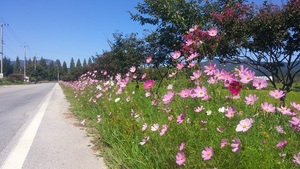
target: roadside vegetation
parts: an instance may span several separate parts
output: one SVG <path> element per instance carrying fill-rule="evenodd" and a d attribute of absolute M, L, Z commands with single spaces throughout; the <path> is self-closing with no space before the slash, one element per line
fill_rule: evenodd
<path fill-rule="evenodd" d="M 84 126 L 88 127 L 95 135 L 95 141 L 101 150 L 101 154 L 105 157 L 108 166 L 112 168 L 178 168 L 182 167 L 193 168 L 296 168 L 299 163 L 299 124 L 300 99 L 299 92 L 290 92 L 286 98 L 286 107 L 281 104 L 280 99 L 283 95 L 278 94 L 276 90 L 265 89 L 267 84 L 262 80 L 257 87 L 257 80 L 253 77 L 248 81 L 243 81 L 242 68 L 237 67 L 236 71 L 225 72 L 237 82 L 227 84 L 222 75 L 214 84 L 209 80 L 217 75 L 208 73 L 221 71 L 213 67 L 192 68 L 191 73 L 187 74 L 185 70 L 179 70 L 175 76 L 172 71 L 166 79 L 161 82 L 150 79 L 146 76 L 142 82 L 135 83 L 135 73 L 134 68 L 124 76 L 109 77 L 105 80 L 97 80 L 96 72 L 89 72 L 81 76 L 78 81 L 61 83 L 72 106 L 72 110 Z M 103 70 L 102 75 L 107 74 Z"/>
<path fill-rule="evenodd" d="M 170 1 L 145 0 L 136 6 L 138 14 L 130 13 L 133 20 L 143 24 L 157 25 L 157 29 L 141 39 L 135 34 L 125 35 L 118 32 L 114 34 L 114 41 L 110 41 L 111 50 L 96 56 L 88 71 L 70 81 L 60 81 L 62 86 L 71 104 L 71 108 L 83 126 L 93 133 L 95 141 L 110 168 L 268 168 L 298 168 L 300 164 L 299 134 L 300 128 L 300 99 L 299 95 L 300 35 L 299 0 L 290 0 L 281 6 L 266 2 L 259 6 L 241 1 L 215 1 L 211 2 L 174 0 Z"/>

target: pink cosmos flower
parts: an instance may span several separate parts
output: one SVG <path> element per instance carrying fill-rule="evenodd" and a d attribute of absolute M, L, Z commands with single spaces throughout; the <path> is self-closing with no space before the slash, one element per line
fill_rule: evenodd
<path fill-rule="evenodd" d="M 100 123 L 102 119 L 101 116 L 102 115 L 97 115 L 97 123 Z"/>
<path fill-rule="evenodd" d="M 261 109 L 267 112 L 275 112 L 275 108 L 270 102 L 270 104 L 266 102 L 265 102 L 261 104 Z"/>
<path fill-rule="evenodd" d="M 213 77 L 208 77 L 210 78 L 206 81 L 210 84 L 216 84 L 218 82 L 217 78 Z"/>
<path fill-rule="evenodd" d="M 237 126 L 236 128 L 236 132 L 245 132 L 250 128 L 251 128 L 253 122 L 252 118 L 248 118 L 241 120 Z"/>
<path fill-rule="evenodd" d="M 199 55 L 200 54 L 196 52 L 192 54 L 185 60 L 190 61 L 198 57 Z"/>
<path fill-rule="evenodd" d="M 292 115 L 291 109 L 290 109 L 286 106 L 280 106 L 282 107 L 277 107 L 277 110 L 283 114 L 284 115 Z"/>
<path fill-rule="evenodd" d="M 268 84 L 266 80 L 261 78 L 255 78 L 253 81 L 253 87 L 254 87 L 258 90 L 265 88 L 269 85 Z"/>
<path fill-rule="evenodd" d="M 145 136 L 139 144 L 142 145 L 143 145 L 149 140 L 149 136 Z"/>
<path fill-rule="evenodd" d="M 222 140 L 221 139 L 220 148 L 224 148 L 226 145 L 228 141 L 228 140 L 224 138 Z"/>
<path fill-rule="evenodd" d="M 208 31 L 209 36 L 213 36 L 212 37 L 216 36 L 218 32 L 217 28 L 210 28 Z"/>
<path fill-rule="evenodd" d="M 280 99 L 281 97 L 285 96 L 285 95 L 284 91 L 280 90 L 273 90 L 275 91 L 271 91 L 269 92 L 270 96 L 274 97 L 276 99 Z"/>
<path fill-rule="evenodd" d="M 296 165 L 300 166 L 300 151 L 299 153 L 294 155 L 293 157 L 293 161 Z"/>
<path fill-rule="evenodd" d="M 289 119 L 290 125 L 295 131 L 300 131 L 300 117 L 292 117 L 292 118 L 290 121 Z"/>
<path fill-rule="evenodd" d="M 150 89 L 154 86 L 155 82 L 154 80 L 149 79 L 150 80 L 146 80 L 144 83 L 144 89 L 147 89 L 145 90 Z"/>
<path fill-rule="evenodd" d="M 185 63 L 183 62 L 179 62 L 181 63 L 177 64 L 176 68 L 179 70 L 183 69 L 185 65 Z"/>
<path fill-rule="evenodd" d="M 163 100 L 164 104 L 168 104 L 169 103 L 173 100 L 174 96 L 174 92 L 170 91 L 168 93 L 163 96 Z"/>
<path fill-rule="evenodd" d="M 201 86 L 197 86 L 197 87 L 191 90 L 191 94 L 190 94 L 192 98 L 202 98 L 206 96 L 207 94 L 207 90 L 205 86 L 199 87 Z"/>
<path fill-rule="evenodd" d="M 130 69 L 130 72 L 134 73 L 136 71 L 136 67 L 134 66 L 133 65 Z"/>
<path fill-rule="evenodd" d="M 201 72 L 200 70 L 197 70 L 193 72 L 193 76 L 190 76 L 191 81 L 192 80 L 196 80 L 200 78 L 202 73 Z"/>
<path fill-rule="evenodd" d="M 245 103 L 248 105 L 254 105 L 254 104 L 257 100 L 258 99 L 256 95 L 254 94 L 252 95 L 251 93 L 249 96 L 245 97 Z"/>
<path fill-rule="evenodd" d="M 181 52 L 179 51 L 174 51 L 172 54 L 172 58 L 176 60 L 177 59 L 181 56 Z"/>
<path fill-rule="evenodd" d="M 300 104 L 297 104 L 296 102 L 292 102 L 290 103 L 291 105 L 292 106 L 299 111 L 300 111 Z"/>
<path fill-rule="evenodd" d="M 232 140 L 232 145 L 231 143 L 232 151 L 233 152 L 239 152 L 241 149 L 241 142 L 239 138 L 234 138 L 236 139 Z"/>
<path fill-rule="evenodd" d="M 254 72 L 250 70 L 249 70 L 247 71 L 246 71 L 242 74 L 240 76 L 241 80 L 240 78 L 240 82 L 244 83 L 245 84 L 246 84 L 253 80 L 255 75 L 255 72 Z"/>
<path fill-rule="evenodd" d="M 170 78 L 175 76 L 177 73 L 178 72 L 173 72 L 169 74 L 169 76 Z"/>
<path fill-rule="evenodd" d="M 193 32 L 198 29 L 198 25 L 195 25 L 189 29 L 189 32 Z"/>
<path fill-rule="evenodd" d="M 167 124 L 163 124 L 162 127 L 162 129 L 160 133 L 160 136 L 163 136 L 168 129 L 168 125 Z"/>
<path fill-rule="evenodd" d="M 276 126 L 276 131 L 279 133 L 285 133 L 282 126 Z"/>
<path fill-rule="evenodd" d="M 233 107 L 228 107 L 225 112 L 225 116 L 229 118 L 235 117 L 234 116 L 236 112 L 236 109 Z"/>
<path fill-rule="evenodd" d="M 187 114 L 184 113 L 180 114 L 177 118 L 177 123 L 180 124 L 185 120 L 186 116 L 186 115 Z"/>
<path fill-rule="evenodd" d="M 152 60 L 152 56 L 148 56 L 146 59 L 146 63 L 148 63 L 149 64 Z"/>
<path fill-rule="evenodd" d="M 159 124 L 157 123 L 153 124 L 151 127 L 151 131 L 157 131 L 159 128 Z"/>
<path fill-rule="evenodd" d="M 188 89 L 184 89 L 182 90 L 181 90 L 179 94 L 181 97 L 182 98 L 188 98 L 190 94 L 190 90 Z"/>
<path fill-rule="evenodd" d="M 148 125 L 147 123 L 144 123 L 142 127 L 142 131 L 145 131 L 147 129 Z"/>
<path fill-rule="evenodd" d="M 216 68 L 216 64 L 215 64 L 211 62 L 209 62 L 207 66 L 204 66 L 204 70 L 205 68 L 204 73 L 205 71 L 206 75 L 210 76 L 208 75 L 214 75 L 214 72 Z"/>
<path fill-rule="evenodd" d="M 187 143 L 182 142 L 179 148 L 179 151 L 182 151 L 184 148 L 186 144 Z"/>
<path fill-rule="evenodd" d="M 176 156 L 176 163 L 181 166 L 182 165 L 184 165 L 184 163 L 186 160 L 185 154 L 183 152 L 179 152 Z"/>
<path fill-rule="evenodd" d="M 232 81 L 229 85 L 228 90 L 229 88 L 230 93 L 235 96 L 239 94 L 242 88 L 242 86 L 239 82 L 235 81 Z"/>
<path fill-rule="evenodd" d="M 213 148 L 211 147 L 205 147 L 204 151 L 203 149 L 202 152 L 202 158 L 205 160 L 210 160 L 212 158 L 213 154 Z"/>
<path fill-rule="evenodd" d="M 197 107 L 196 108 L 195 106 L 194 111 L 198 113 L 202 111 L 203 109 L 204 111 L 204 107 L 202 105 Z"/>
<path fill-rule="evenodd" d="M 143 73 L 142 77 L 141 78 L 141 79 L 145 79 L 147 75 L 147 73 Z"/>
<path fill-rule="evenodd" d="M 280 149 L 284 148 L 287 144 L 287 141 L 285 139 L 281 140 L 281 141 L 277 143 L 276 147 Z"/>

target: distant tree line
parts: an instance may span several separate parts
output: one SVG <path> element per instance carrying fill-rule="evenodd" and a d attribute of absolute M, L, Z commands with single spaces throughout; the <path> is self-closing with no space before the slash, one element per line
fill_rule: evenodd
<path fill-rule="evenodd" d="M 10 58 L 4 57 L 3 60 L 3 74 L 5 79 L 12 81 L 24 81 L 24 75 L 30 79 L 28 80 L 32 82 L 45 81 L 52 81 L 61 80 L 70 81 L 75 80 L 82 74 L 88 71 L 88 67 L 93 63 L 91 57 L 87 62 L 85 58 L 82 64 L 79 58 L 76 63 L 73 58 L 70 59 L 69 68 L 64 60 L 61 65 L 61 61 L 58 59 L 54 61 L 53 60 L 45 59 L 42 56 L 38 61 L 35 56 L 32 60 L 31 58 L 25 61 L 25 66 L 26 68 L 24 73 L 24 60 L 21 61 L 18 56 L 14 62 Z"/>

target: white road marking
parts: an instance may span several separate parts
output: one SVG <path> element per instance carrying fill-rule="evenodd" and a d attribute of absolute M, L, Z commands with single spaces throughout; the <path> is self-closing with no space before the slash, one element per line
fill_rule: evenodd
<path fill-rule="evenodd" d="M 49 102 L 54 92 L 55 87 L 56 89 L 57 83 L 52 90 L 48 95 L 47 95 L 45 100 L 43 101 L 41 106 L 39 110 L 32 121 L 29 125 L 20 139 L 17 145 L 14 149 L 9 155 L 5 162 L 3 164 L 1 168 L 2 169 L 21 169 L 26 158 L 38 129 L 41 121 L 44 115 Z"/>

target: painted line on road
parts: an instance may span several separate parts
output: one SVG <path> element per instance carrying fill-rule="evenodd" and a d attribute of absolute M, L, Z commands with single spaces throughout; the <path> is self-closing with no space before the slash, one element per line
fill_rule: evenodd
<path fill-rule="evenodd" d="M 17 145 L 14 149 L 9 155 L 5 162 L 3 164 L 1 168 L 2 169 L 21 169 L 29 151 L 33 142 L 34 138 L 36 134 L 42 119 L 48 106 L 50 99 L 52 96 L 54 92 L 54 90 L 58 84 L 56 84 L 52 90 L 46 97 L 37 113 L 32 121 L 29 125 L 20 139 Z"/>

